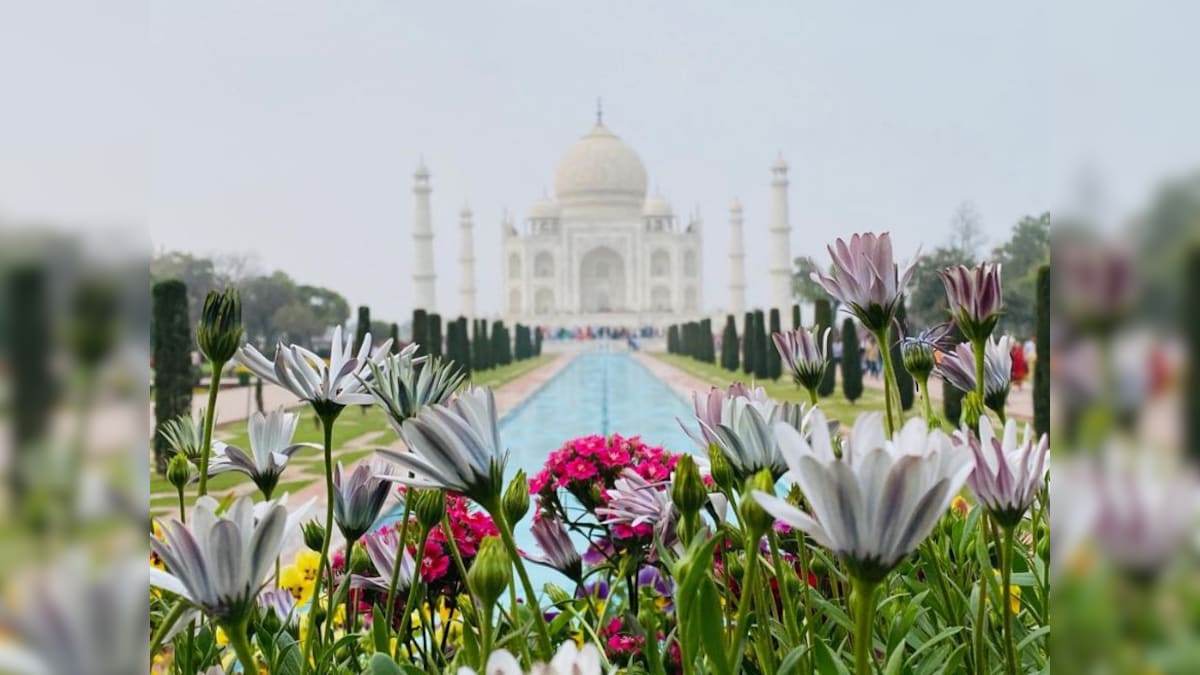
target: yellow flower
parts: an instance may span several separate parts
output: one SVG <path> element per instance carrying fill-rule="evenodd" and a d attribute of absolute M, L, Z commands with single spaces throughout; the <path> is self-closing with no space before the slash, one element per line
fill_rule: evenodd
<path fill-rule="evenodd" d="M 1020 613 L 1021 603 L 1021 590 L 1019 586 L 1010 584 L 1007 597 L 1011 608 L 1011 612 L 1015 615 Z M 993 569 L 993 573 L 999 583 L 1000 578 L 1001 580 L 1002 575 L 1000 570 Z M 988 599 L 990 600 L 990 595 Z"/>
<path fill-rule="evenodd" d="M 309 579 L 304 572 L 294 565 L 290 565 L 281 569 L 279 579 L 281 588 L 286 590 L 291 594 L 298 605 L 304 605 L 311 597 L 315 579 Z"/>
<path fill-rule="evenodd" d="M 305 549 L 305 550 L 298 551 L 293 562 L 294 567 L 302 573 L 307 580 L 311 582 L 315 580 L 318 572 L 318 568 L 320 561 L 320 556 L 317 552 Z"/>
<path fill-rule="evenodd" d="M 951 511 L 960 517 L 966 517 L 969 513 L 971 509 L 971 505 L 962 495 L 958 495 L 951 501 Z"/>
<path fill-rule="evenodd" d="M 218 627 L 215 634 L 215 638 L 218 645 L 225 646 L 229 645 L 229 638 L 225 631 L 222 628 Z"/>

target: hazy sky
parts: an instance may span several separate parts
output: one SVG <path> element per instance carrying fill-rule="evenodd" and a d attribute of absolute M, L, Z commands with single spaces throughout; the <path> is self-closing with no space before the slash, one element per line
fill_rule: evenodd
<path fill-rule="evenodd" d="M 43 3 L 16 3 L 0 15 L 0 62 L 12 124 L 0 128 L 0 215 L 98 222 L 146 219 L 154 249 L 253 253 L 261 270 L 283 269 L 300 281 L 334 287 L 381 318 L 400 319 L 410 312 L 412 172 L 421 154 L 431 168 L 440 310 L 457 311 L 458 210 L 465 201 L 475 210 L 480 309 L 499 309 L 499 216 L 506 207 L 519 217 L 551 183 L 559 157 L 592 125 L 596 97 L 603 97 L 606 123 L 639 152 L 655 185 L 683 215 L 698 206 L 705 222 L 705 306 L 711 310 L 727 304 L 727 204 L 737 195 L 745 206 L 749 301 L 759 304 L 767 294 L 765 260 L 771 162 L 780 151 L 791 164 L 792 254 L 820 254 L 830 238 L 862 230 L 892 230 L 901 256 L 942 243 L 957 204 L 973 201 L 991 244 L 1002 240 L 1018 217 L 1050 209 L 1071 179 L 1060 158 L 1085 159 L 1096 138 L 1146 124 L 1151 132 L 1092 162 L 1115 190 L 1191 164 L 1180 160 L 1179 120 L 1196 120 L 1194 88 L 1165 74 L 1187 57 L 1193 20 L 1134 4 L 1098 15 L 1082 2 L 1046 9 L 1043 3 L 803 3 L 516 3 L 288 2 L 80 3 L 69 13 Z"/>

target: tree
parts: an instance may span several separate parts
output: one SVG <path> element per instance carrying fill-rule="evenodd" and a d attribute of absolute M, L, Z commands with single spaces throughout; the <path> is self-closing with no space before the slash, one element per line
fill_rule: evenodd
<path fill-rule="evenodd" d="M 863 392 L 862 354 L 854 319 L 848 317 L 843 321 L 842 338 L 843 345 L 841 362 L 842 380 L 842 388 L 845 398 L 852 403 L 858 400 Z"/>
<path fill-rule="evenodd" d="M 265 347 L 276 341 L 279 332 L 273 321 L 275 314 L 283 307 L 297 302 L 298 294 L 296 285 L 287 274 L 278 271 L 269 276 L 259 276 L 251 278 L 239 284 L 243 310 L 243 323 L 248 341 Z"/>
<path fill-rule="evenodd" d="M 745 375 L 750 375 L 755 372 L 754 360 L 755 350 L 755 331 L 754 316 L 753 312 L 746 312 L 744 316 L 742 339 L 742 370 Z"/>
<path fill-rule="evenodd" d="M 829 297 L 821 285 L 811 279 L 811 275 L 819 269 L 811 258 L 805 257 L 794 258 L 794 270 L 792 276 L 792 293 L 793 297 L 812 302 Z"/>
<path fill-rule="evenodd" d="M 208 291 L 229 285 L 229 280 L 219 277 L 212 260 L 183 252 L 172 251 L 152 258 L 150 266 L 150 277 L 152 282 L 175 280 L 184 284 L 189 312 L 187 319 L 189 325 L 194 325 L 199 319 L 202 306 Z"/>
<path fill-rule="evenodd" d="M 1025 338 L 1035 332 L 1036 310 L 1035 300 L 1038 268 L 1050 262 L 1050 213 L 1044 213 L 1037 217 L 1025 216 L 1013 227 L 1011 238 L 993 251 L 993 259 L 1003 265 L 1003 286 L 1004 310 L 998 326 L 999 331 Z"/>
<path fill-rule="evenodd" d="M 178 279 L 157 282 L 152 288 L 152 297 L 155 333 L 153 337 L 154 383 L 156 428 L 154 443 L 156 468 L 161 473 L 165 472 L 170 449 L 158 431 L 163 423 L 179 416 L 191 414 L 192 389 L 195 384 L 191 360 L 192 345 L 191 322 L 188 309 L 188 292 L 184 283 Z"/>
<path fill-rule="evenodd" d="M 770 376 L 768 353 L 766 316 L 762 310 L 755 310 L 754 314 L 755 332 L 754 330 L 755 348 L 754 352 L 755 378 L 766 381 Z"/>
<path fill-rule="evenodd" d="M 782 367 L 781 356 L 775 346 L 772 338 L 768 337 L 766 344 L 767 365 L 768 377 L 772 380 L 778 380 L 782 373 Z M 781 331 L 781 320 L 779 308 L 771 308 L 769 316 L 769 337 Z"/>
<path fill-rule="evenodd" d="M 825 333 L 825 329 L 832 327 L 834 321 L 832 308 L 829 299 L 821 298 L 814 303 L 814 317 L 816 332 L 819 340 Z M 831 395 L 836 387 L 836 368 L 832 365 L 825 370 L 825 377 L 817 388 L 818 395 L 825 397 Z M 825 344 L 826 354 L 832 356 L 833 331 L 830 331 L 829 341 Z"/>
<path fill-rule="evenodd" d="M 13 445 L 7 470 L 13 506 L 23 510 L 37 479 L 37 457 L 45 454 L 40 444 L 46 436 L 54 413 L 58 387 L 55 381 L 53 362 L 53 333 L 46 268 L 39 264 L 29 263 L 6 271 L 7 280 L 3 314 L 9 317 L 4 323 L 4 343 L 9 390 L 6 412 L 12 415 L 12 430 L 10 438 Z M 155 442 L 156 456 L 162 444 L 156 434 Z M 185 336 L 185 348 L 190 339 Z M 187 390 L 190 405 L 190 386 Z"/>
<path fill-rule="evenodd" d="M 470 336 L 466 317 L 461 316 L 455 321 L 457 336 L 457 352 L 455 358 L 465 377 L 469 379 L 473 368 L 472 357 L 472 350 Z"/>
<path fill-rule="evenodd" d="M 516 333 L 515 356 L 517 360 L 523 360 L 529 358 L 532 354 L 532 345 L 530 339 L 529 327 L 519 323 L 516 326 Z"/>
<path fill-rule="evenodd" d="M 1154 262 L 1150 265 L 1143 265 L 1139 270 L 1140 300 L 1135 310 L 1139 316 L 1175 327 L 1182 312 L 1189 310 L 1190 288 L 1178 282 L 1186 279 L 1194 254 L 1191 246 L 1181 246 L 1179 242 L 1194 242 L 1197 225 L 1200 221 L 1200 172 L 1194 172 L 1163 183 L 1146 212 L 1134 220 L 1131 237 L 1135 242 L 1137 260 Z M 1056 233 L 1062 233 L 1061 221 L 1055 223 Z"/>
<path fill-rule="evenodd" d="M 443 353 L 443 340 L 441 316 L 437 313 L 428 315 L 428 337 L 427 348 L 429 354 L 440 359 Z"/>
<path fill-rule="evenodd" d="M 802 321 L 800 305 L 798 304 L 793 304 L 792 309 L 792 330 L 799 330 L 802 326 Z"/>
<path fill-rule="evenodd" d="M 511 342 L 507 328 L 502 321 L 495 321 L 492 326 L 492 335 L 491 356 L 492 360 L 495 365 L 509 365 L 512 361 Z"/>
<path fill-rule="evenodd" d="M 940 247 L 920 257 L 915 266 L 912 278 L 912 285 L 907 295 L 909 318 L 915 329 L 927 328 L 947 321 L 949 317 L 946 307 L 946 294 L 944 285 L 938 273 L 942 269 L 957 265 L 975 265 L 975 258 L 961 250 L 953 247 Z"/>
<path fill-rule="evenodd" d="M 716 364 L 716 359 L 713 333 L 711 323 L 711 319 L 705 318 L 698 324 L 697 335 L 699 353 L 699 357 L 704 363 Z"/>
<path fill-rule="evenodd" d="M 673 324 L 668 327 L 667 338 L 667 351 L 671 354 L 678 354 L 680 350 L 680 344 L 679 327 L 677 324 Z"/>
<path fill-rule="evenodd" d="M 472 341 L 473 350 L 472 357 L 473 370 L 478 371 L 487 370 L 491 368 L 495 365 L 491 359 L 490 349 L 491 343 L 488 328 L 488 323 L 486 319 L 477 319 L 475 323 L 474 335 Z"/>
<path fill-rule="evenodd" d="M 739 365 L 738 353 L 739 349 L 738 336 L 736 326 L 736 321 L 733 315 L 729 313 L 724 327 L 722 339 L 721 364 L 723 368 L 732 372 L 736 372 Z"/>
<path fill-rule="evenodd" d="M 542 346 L 543 336 L 541 327 L 534 327 L 534 354 L 537 356 L 541 356 L 542 352 Z"/>
<path fill-rule="evenodd" d="M 429 354 L 428 343 L 428 315 L 425 309 L 416 309 L 413 311 L 412 324 L 412 337 L 411 342 L 417 344 L 419 353 L 424 354 Z"/>
<path fill-rule="evenodd" d="M 1051 304 L 1051 274 L 1049 265 L 1044 265 L 1038 269 L 1037 280 L 1037 318 L 1036 353 L 1033 378 L 1034 427 L 1038 436 L 1049 433 L 1051 413 L 1050 402 L 1050 326 Z M 1192 403 L 1188 417 L 1194 424 L 1200 411 L 1200 397 L 1196 389 L 1195 367 L 1193 365 L 1191 383 Z M 1194 294 L 1200 283 L 1200 251 L 1193 254 L 1195 261 L 1192 266 L 1193 284 L 1188 286 Z M 1194 347 L 1200 347 L 1200 331 L 1195 330 L 1198 323 L 1193 317 L 1192 322 L 1193 334 L 1191 339 Z M 1189 447 L 1197 448 L 1200 437 L 1193 433 Z M 1200 353 L 1193 350 L 1188 353 L 1195 354 Z"/>
<path fill-rule="evenodd" d="M 356 349 L 360 346 L 367 335 L 371 330 L 370 310 L 368 306 L 364 305 L 358 307 L 357 312 L 357 318 L 354 345 Z"/>
<path fill-rule="evenodd" d="M 913 377 L 903 366 L 903 362 L 900 345 L 900 337 L 908 334 L 907 313 L 903 297 L 897 307 L 896 320 L 900 328 L 900 335 L 892 335 L 892 344 L 887 346 L 890 351 L 891 360 L 894 365 L 895 375 L 901 410 L 906 411 L 911 409 L 915 400 L 915 389 Z"/>
<path fill-rule="evenodd" d="M 971 201 L 963 201 L 956 209 L 951 219 L 950 228 L 950 247 L 964 253 L 973 259 L 977 258 L 980 250 L 986 241 L 979 213 Z"/>
<path fill-rule="evenodd" d="M 393 322 L 389 327 L 389 335 L 392 342 L 391 344 L 390 353 L 394 354 L 399 353 L 400 349 L 399 327 L 398 324 Z"/>
<path fill-rule="evenodd" d="M 292 302 L 278 309 L 271 319 L 277 340 L 311 346 L 313 337 L 321 334 L 327 324 L 322 323 L 315 315 L 311 308 L 299 302 Z"/>
<path fill-rule="evenodd" d="M 943 415 L 950 427 L 955 428 L 959 426 L 962 410 L 962 400 L 966 394 L 942 378 Z M 951 328 L 946 341 L 951 344 L 956 344 L 963 341 L 962 335 L 956 326 Z"/>

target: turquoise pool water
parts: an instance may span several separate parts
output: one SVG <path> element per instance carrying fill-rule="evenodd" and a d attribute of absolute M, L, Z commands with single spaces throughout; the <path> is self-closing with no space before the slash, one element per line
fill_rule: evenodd
<path fill-rule="evenodd" d="M 549 382 L 501 420 L 501 437 L 510 454 L 508 477 L 520 467 L 531 477 L 539 471 L 548 455 L 570 439 L 584 435 L 620 433 L 624 436 L 640 435 L 645 442 L 676 452 L 691 452 L 695 444 L 681 430 L 676 418 L 688 421 L 692 415 L 691 405 L 626 352 L 596 352 L 579 355 Z M 534 586 L 540 590 L 547 581 L 567 587 L 567 579 L 555 571 L 538 565 L 530 565 L 529 570 Z M 516 528 L 516 540 L 522 549 L 535 552 L 538 548 L 529 531 L 533 510 Z M 578 541 L 581 551 L 585 542 Z"/>

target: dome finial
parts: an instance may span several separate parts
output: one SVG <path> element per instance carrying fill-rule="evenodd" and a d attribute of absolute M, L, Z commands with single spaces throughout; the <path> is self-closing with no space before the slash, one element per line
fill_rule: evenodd
<path fill-rule="evenodd" d="M 602 98 L 597 96 L 596 107 L 596 121 L 597 125 L 603 125 L 603 117 Z"/>

